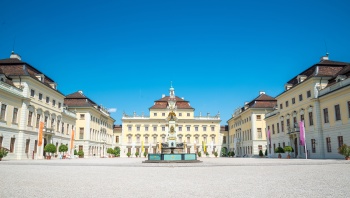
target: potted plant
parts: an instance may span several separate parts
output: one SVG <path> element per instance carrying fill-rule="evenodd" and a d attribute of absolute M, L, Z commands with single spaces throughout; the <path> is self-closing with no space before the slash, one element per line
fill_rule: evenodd
<path fill-rule="evenodd" d="M 6 157 L 8 153 L 9 150 L 3 147 L 0 147 L 0 160 L 1 162 L 2 158 Z"/>
<path fill-rule="evenodd" d="M 131 155 L 130 151 L 129 153 L 128 151 L 127 156 L 130 157 Z"/>
<path fill-rule="evenodd" d="M 139 152 L 135 152 L 135 156 L 138 157 L 139 156 Z"/>
<path fill-rule="evenodd" d="M 79 158 L 84 158 L 84 154 L 83 150 L 79 150 L 77 154 L 78 154 Z"/>
<path fill-rule="evenodd" d="M 234 157 L 235 155 L 234 151 L 231 151 L 230 154 L 231 157 Z"/>
<path fill-rule="evenodd" d="M 143 154 L 146 159 L 147 156 L 147 152 L 145 150 Z"/>
<path fill-rule="evenodd" d="M 216 150 L 214 153 L 215 158 L 216 157 L 218 156 L 218 152 Z"/>
<path fill-rule="evenodd" d="M 201 151 L 198 151 L 197 153 L 198 157 L 201 157 Z"/>
<path fill-rule="evenodd" d="M 59 146 L 59 152 L 63 153 L 62 154 L 62 158 L 65 159 L 66 157 L 67 156 L 63 154 L 68 151 L 68 147 L 67 146 L 62 144 L 62 145 Z"/>
<path fill-rule="evenodd" d="M 259 150 L 259 156 L 262 158 L 264 155 L 262 151 L 263 150 Z"/>
<path fill-rule="evenodd" d="M 50 155 L 47 155 L 46 157 L 47 159 L 51 159 L 51 155 L 57 151 L 57 149 L 55 145 L 53 144 L 48 144 L 44 147 L 44 151 Z"/>
<path fill-rule="evenodd" d="M 290 159 L 291 155 L 290 157 L 290 152 L 294 151 L 292 150 L 294 149 L 290 146 L 285 146 L 284 149 L 285 152 L 288 152 L 287 159 Z"/>
<path fill-rule="evenodd" d="M 342 146 L 338 148 L 338 153 L 345 156 L 345 159 L 348 160 L 350 159 L 350 146 L 348 146 L 345 144 L 342 145 Z"/>
<path fill-rule="evenodd" d="M 278 147 L 275 149 L 275 153 L 278 153 L 278 158 L 279 158 L 283 157 L 281 155 L 281 153 L 284 153 L 284 149 L 282 147 Z"/>
<path fill-rule="evenodd" d="M 207 152 L 205 152 L 207 158 L 208 156 L 209 158 L 209 153 Z"/>
<path fill-rule="evenodd" d="M 120 157 L 120 148 L 119 147 L 115 147 L 114 149 L 114 153 L 115 157 Z"/>
<path fill-rule="evenodd" d="M 108 148 L 107 151 L 108 155 L 109 153 L 109 158 L 113 157 L 111 156 L 114 155 L 114 150 L 112 148 Z"/>

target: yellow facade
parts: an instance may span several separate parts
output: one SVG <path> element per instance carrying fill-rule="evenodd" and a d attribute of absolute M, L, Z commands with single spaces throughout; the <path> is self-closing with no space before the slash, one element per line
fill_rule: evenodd
<path fill-rule="evenodd" d="M 349 144 L 350 137 L 347 132 L 349 125 L 349 106 L 350 94 L 348 85 L 349 79 L 346 78 L 338 82 L 334 82 L 339 73 L 338 72 L 349 66 L 346 62 L 344 64 L 337 62 L 329 61 L 327 56 L 322 58 L 321 61 L 289 81 L 285 86 L 285 91 L 276 97 L 277 101 L 277 107 L 273 112 L 266 114 L 267 130 L 271 130 L 271 141 L 269 153 L 271 157 L 277 157 L 273 150 L 277 147 L 292 146 L 293 148 L 292 157 L 309 158 L 340 158 L 343 157 L 336 152 L 340 144 L 345 143 Z M 300 137 L 299 121 L 304 120 L 306 139 L 306 148 L 308 155 L 306 157 L 305 147 L 299 145 Z M 335 121 L 335 105 L 339 105 L 340 120 Z M 325 112 L 328 112 L 328 119 L 325 124 Z M 321 73 L 326 70 L 329 73 Z"/>
<path fill-rule="evenodd" d="M 266 137 L 266 130 L 265 132 L 266 125 L 264 120 L 266 112 L 272 111 L 276 103 L 275 99 L 271 97 L 266 95 L 264 92 L 260 92 L 259 96 L 251 102 L 247 102 L 243 107 L 237 108 L 232 117 L 232 118 L 227 121 L 229 128 L 229 151 L 234 151 L 237 157 L 248 157 L 260 155 L 259 154 L 260 149 L 264 153 L 267 148 Z"/>
<path fill-rule="evenodd" d="M 136 152 L 141 152 L 142 143 L 146 152 L 151 153 L 159 153 L 159 143 L 163 143 L 167 141 L 166 133 L 169 129 L 166 118 L 169 116 L 169 109 L 165 108 L 150 108 L 149 116 L 133 114 L 134 115 L 128 115 L 124 114 L 122 118 L 121 156 L 124 158 L 129 151 L 132 155 Z M 178 98 L 176 103 L 178 108 L 175 111 L 177 119 L 175 130 L 177 131 L 177 136 L 176 143 L 186 143 L 186 148 L 183 152 L 192 153 L 199 151 L 203 153 L 204 149 L 203 146 L 206 146 L 207 151 L 212 157 L 214 151 L 221 152 L 222 136 L 220 133 L 220 115 L 212 116 L 208 114 L 204 116 L 194 116 L 194 109 L 189 106 L 182 109 L 179 103 L 183 101 L 187 105 L 186 101 Z M 160 101 L 167 97 L 162 97 Z M 154 103 L 157 105 L 158 101 Z"/>

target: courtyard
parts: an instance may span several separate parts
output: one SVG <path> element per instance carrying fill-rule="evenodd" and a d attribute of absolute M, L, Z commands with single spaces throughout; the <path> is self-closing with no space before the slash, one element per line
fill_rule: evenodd
<path fill-rule="evenodd" d="M 350 193 L 349 184 L 350 180 L 349 173 L 350 161 L 343 160 L 291 159 L 249 158 L 199 158 L 203 163 L 159 164 L 146 164 L 141 162 L 146 158 L 108 158 L 35 160 L 9 161 L 5 159 L 0 164 L 1 185 L 0 190 L 0 197 L 183 197 L 319 197 L 346 197 Z"/>

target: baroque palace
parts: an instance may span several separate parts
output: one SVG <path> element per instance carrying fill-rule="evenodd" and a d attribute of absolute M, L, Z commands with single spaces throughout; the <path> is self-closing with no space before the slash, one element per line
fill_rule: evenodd
<path fill-rule="evenodd" d="M 274 110 L 265 115 L 266 127 L 266 131 L 271 131 L 271 141 L 268 142 L 269 152 L 269 156 L 275 156 L 274 151 L 276 147 L 293 146 L 292 157 L 311 158 L 344 158 L 339 154 L 337 149 L 343 144 L 350 144 L 350 63 L 339 62 L 329 60 L 328 54 L 322 57 L 320 61 L 300 73 L 285 84 L 285 91 L 277 96 L 277 105 Z M 304 146 L 300 146 L 300 129 L 298 124 L 301 120 L 304 121 L 305 129 L 305 133 L 306 151 Z"/>
<path fill-rule="evenodd" d="M 113 136 L 113 125 L 114 121 L 106 110 L 89 99 L 80 92 L 68 95 L 67 97 L 57 89 L 57 83 L 46 75 L 29 64 L 22 61 L 20 56 L 12 51 L 11 58 L 0 60 L 0 146 L 9 149 L 7 159 L 42 159 L 45 155 L 43 149 L 47 143 L 52 143 L 57 147 L 62 144 L 67 145 L 70 151 L 77 149 L 84 151 L 85 157 L 94 156 L 106 156 L 106 147 L 111 147 Z M 41 121 L 43 124 L 42 136 L 39 136 L 39 128 Z M 77 134 L 73 135 L 77 128 Z"/>
<path fill-rule="evenodd" d="M 211 117 L 210 114 L 195 116 L 195 110 L 188 101 L 182 98 L 175 96 L 175 91 L 173 87 L 171 87 L 169 96 L 163 95 L 160 99 L 155 101 L 153 106 L 149 108 L 149 116 L 133 114 L 134 115 L 128 115 L 124 114 L 122 118 L 121 147 L 121 157 L 125 156 L 129 153 L 134 154 L 137 152 L 141 153 L 143 148 L 146 153 L 160 153 L 160 143 L 165 143 L 167 140 L 166 132 L 168 131 L 167 118 L 170 112 L 168 102 L 169 97 L 175 98 L 176 102 L 176 108 L 175 112 L 178 119 L 175 129 L 177 132 L 177 138 L 176 142 L 184 142 L 187 153 L 194 153 L 200 151 L 207 151 L 211 157 L 215 151 L 221 152 L 222 137 L 220 130 L 220 114 Z"/>

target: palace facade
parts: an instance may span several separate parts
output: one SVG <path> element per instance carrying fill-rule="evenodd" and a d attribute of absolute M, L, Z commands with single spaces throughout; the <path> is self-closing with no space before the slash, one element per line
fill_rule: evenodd
<path fill-rule="evenodd" d="M 10 150 L 6 159 L 42 159 L 45 154 L 43 150 L 44 146 L 49 143 L 55 144 L 57 147 L 62 144 L 67 145 L 70 150 L 70 143 L 72 130 L 74 130 L 76 118 L 74 113 L 67 110 L 63 105 L 65 96 L 57 90 L 57 83 L 47 76 L 29 64 L 22 61 L 20 56 L 12 51 L 11 58 L 0 60 L 0 104 L 1 108 L 0 115 L 0 147 L 4 147 Z M 38 147 L 39 135 L 39 122 L 44 122 L 43 135 L 41 140 L 42 145 Z"/>
<path fill-rule="evenodd" d="M 75 149 L 78 151 L 83 150 L 85 158 L 94 157 L 94 156 L 103 157 L 107 156 L 107 148 L 113 148 L 113 133 L 114 119 L 110 115 L 107 109 L 91 100 L 91 99 L 84 95 L 82 91 L 79 91 L 74 93 L 67 95 L 64 100 L 64 104 L 68 107 L 68 109 L 76 113 L 76 126 L 75 145 Z"/>
<path fill-rule="evenodd" d="M 265 94 L 265 92 L 260 92 L 258 96 L 250 102 L 246 102 L 243 107 L 237 108 L 232 116 L 232 118 L 227 121 L 229 127 L 228 136 L 229 139 L 228 148 L 229 151 L 234 151 L 236 156 L 240 157 L 245 156 L 258 156 L 261 149 L 264 153 L 267 148 L 266 135 L 266 124 L 264 120 L 266 112 L 272 112 L 275 106 L 276 106 L 277 100 L 270 96 Z"/>
<path fill-rule="evenodd" d="M 141 153 L 142 145 L 144 148 L 146 153 L 159 153 L 159 143 L 166 143 L 168 127 L 166 118 L 169 116 L 169 105 L 168 103 L 170 96 L 174 97 L 176 102 L 176 110 L 174 111 L 178 120 L 175 128 L 177 136 L 176 143 L 185 143 L 186 147 L 185 153 L 194 153 L 199 151 L 203 152 L 205 146 L 207 151 L 212 157 L 214 151 L 221 152 L 222 136 L 220 133 L 220 114 L 211 117 L 210 114 L 195 116 L 195 110 L 188 101 L 182 98 L 175 96 L 174 88 L 171 87 L 169 96 L 164 95 L 159 99 L 155 101 L 153 106 L 149 108 L 149 116 L 143 115 L 137 115 L 134 111 L 133 115 L 124 114 L 122 118 L 122 133 L 120 139 L 119 139 L 121 147 L 121 157 L 125 157 L 129 151 L 133 156 L 137 152 Z"/>
<path fill-rule="evenodd" d="M 269 144 L 269 154 L 273 157 L 277 156 L 274 152 L 276 147 L 293 146 L 292 157 L 309 158 L 344 158 L 338 153 L 337 149 L 343 144 L 350 144 L 350 63 L 341 62 L 329 60 L 328 54 L 318 62 L 288 81 L 285 85 L 285 91 L 280 94 L 276 97 L 277 103 L 275 110 L 265 115 L 266 124 L 267 126 L 266 130 L 270 130 L 271 134 L 271 141 Z M 305 125 L 306 147 L 300 145 L 300 132 L 299 123 L 302 119 Z"/>

